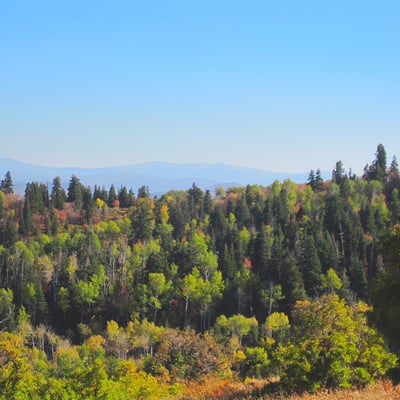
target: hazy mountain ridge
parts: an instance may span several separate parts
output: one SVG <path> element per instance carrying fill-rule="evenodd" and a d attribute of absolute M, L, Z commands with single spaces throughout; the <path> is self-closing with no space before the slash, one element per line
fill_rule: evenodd
<path fill-rule="evenodd" d="M 170 190 L 185 190 L 191 187 L 194 181 L 199 188 L 213 190 L 216 186 L 228 187 L 252 184 L 269 185 L 275 180 L 283 180 L 288 178 L 297 183 L 307 182 L 309 172 L 292 173 L 274 172 L 255 168 L 243 167 L 219 163 L 193 163 L 177 164 L 165 162 L 155 162 L 143 163 L 125 166 L 118 166 L 95 168 L 69 167 L 50 167 L 31 164 L 5 158 L 0 158 L 0 177 L 10 170 L 13 179 L 15 192 L 23 193 L 27 182 L 36 181 L 51 184 L 55 177 L 59 176 L 64 187 L 67 187 L 72 175 L 76 175 L 84 185 L 95 186 L 93 185 L 104 186 L 108 189 L 113 184 L 117 188 L 123 185 L 136 191 L 140 187 L 144 185 L 149 187 L 150 191 L 153 195 L 165 193 Z M 322 172 L 323 179 L 329 179 L 329 173 Z"/>

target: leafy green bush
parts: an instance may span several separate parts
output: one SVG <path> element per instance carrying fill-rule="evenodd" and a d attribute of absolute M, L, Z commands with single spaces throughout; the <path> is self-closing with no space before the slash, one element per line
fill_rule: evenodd
<path fill-rule="evenodd" d="M 371 383 L 377 378 L 381 377 L 391 368 L 395 365 L 397 358 L 386 349 L 382 338 L 375 329 L 369 327 L 365 315 L 369 309 L 363 302 L 351 306 L 347 304 L 335 294 L 328 294 L 312 302 L 308 300 L 297 302 L 293 314 L 293 330 L 291 339 L 287 345 L 278 346 L 274 354 L 275 367 L 280 373 L 281 382 L 280 387 L 289 388 L 297 390 L 314 390 L 323 387 L 344 387 L 361 386 Z"/>

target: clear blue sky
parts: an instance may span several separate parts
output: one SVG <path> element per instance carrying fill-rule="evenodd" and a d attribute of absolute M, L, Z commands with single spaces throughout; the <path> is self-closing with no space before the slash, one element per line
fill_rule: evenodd
<path fill-rule="evenodd" d="M 98 166 L 134 164 L 149 161 L 192 162 L 220 162 L 286 172 L 316 169 L 331 170 L 337 160 L 342 160 L 346 169 L 361 173 L 365 163 L 373 161 L 378 143 L 384 144 L 390 162 L 393 154 L 400 155 L 400 1 L 320 1 L 236 1 L 232 0 L 194 1 L 100 1 L 24 1 L 3 1 L 0 11 L 0 156 L 43 165 L 62 166 Z"/>

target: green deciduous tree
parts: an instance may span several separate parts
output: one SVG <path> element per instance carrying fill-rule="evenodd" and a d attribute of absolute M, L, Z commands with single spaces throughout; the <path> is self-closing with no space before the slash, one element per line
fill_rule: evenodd
<path fill-rule="evenodd" d="M 210 322 L 206 320 L 209 315 L 210 307 L 214 301 L 222 296 L 222 292 L 224 285 L 221 272 L 217 271 L 209 278 L 205 279 L 201 274 L 198 268 L 194 267 L 191 273 L 186 275 L 182 280 L 181 285 L 182 294 L 185 300 L 185 313 L 184 318 L 186 326 L 190 320 L 188 320 L 189 314 L 189 304 L 192 303 L 196 310 L 200 313 L 201 319 L 200 327 L 203 331 Z"/>
<path fill-rule="evenodd" d="M 274 312 L 267 317 L 264 325 L 266 332 L 266 334 L 269 339 L 273 339 L 273 342 L 280 344 L 284 342 L 284 340 L 288 338 L 289 334 L 290 325 L 288 316 L 286 314 L 279 312 Z"/>
<path fill-rule="evenodd" d="M 218 317 L 214 326 L 214 330 L 219 333 L 219 335 L 226 340 L 228 337 L 237 336 L 239 340 L 240 347 L 242 344 L 243 337 L 250 335 L 252 331 L 257 331 L 258 323 L 255 317 L 246 317 L 241 314 L 237 314 L 232 316 L 228 318 L 223 314 Z"/>
<path fill-rule="evenodd" d="M 149 279 L 148 288 L 150 292 L 149 301 L 150 305 L 153 309 L 153 321 L 156 322 L 157 312 L 162 307 L 162 303 L 160 297 L 171 288 L 172 283 L 169 281 L 167 282 L 164 274 L 160 272 L 156 272 L 152 273 L 149 273 Z"/>
<path fill-rule="evenodd" d="M 277 347 L 275 358 L 280 374 L 282 387 L 300 390 L 314 390 L 323 387 L 351 387 L 355 385 L 365 385 L 384 375 L 396 362 L 396 357 L 386 350 L 383 339 L 374 329 L 369 327 L 364 313 L 370 309 L 362 302 L 352 306 L 348 305 L 335 294 L 327 294 L 312 302 L 306 300 L 298 302 L 293 311 L 293 331 L 289 344 Z"/>

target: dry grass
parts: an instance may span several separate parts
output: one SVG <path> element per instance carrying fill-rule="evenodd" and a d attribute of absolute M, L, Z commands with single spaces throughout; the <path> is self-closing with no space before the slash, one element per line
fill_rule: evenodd
<path fill-rule="evenodd" d="M 387 381 L 382 381 L 363 389 L 320 391 L 311 394 L 293 395 L 276 394 L 274 395 L 261 395 L 266 382 L 265 380 L 256 380 L 246 383 L 208 379 L 207 382 L 188 387 L 180 400 L 314 400 L 318 399 L 323 400 L 400 400 L 400 386 L 393 386 L 391 382 Z"/>
<path fill-rule="evenodd" d="M 387 381 L 383 381 L 367 387 L 363 389 L 328 391 L 319 392 L 314 394 L 306 394 L 299 396 L 280 397 L 283 399 L 292 400 L 313 400 L 317 399 L 326 400 L 376 400 L 400 400 L 400 386 L 393 386 L 391 382 Z"/>

